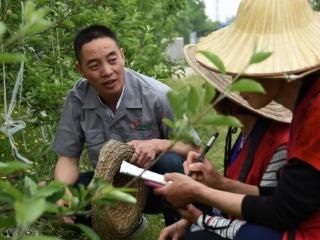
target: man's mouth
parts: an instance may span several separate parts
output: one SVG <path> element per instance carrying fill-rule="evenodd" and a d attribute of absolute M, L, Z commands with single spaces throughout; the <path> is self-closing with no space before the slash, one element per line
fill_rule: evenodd
<path fill-rule="evenodd" d="M 113 87 L 116 81 L 117 80 L 109 80 L 107 81 L 102 83 L 103 86 L 109 88 Z"/>

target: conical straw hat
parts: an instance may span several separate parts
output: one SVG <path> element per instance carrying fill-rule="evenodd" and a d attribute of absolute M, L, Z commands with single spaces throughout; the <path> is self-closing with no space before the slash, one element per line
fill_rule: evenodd
<path fill-rule="evenodd" d="M 307 0 L 242 0 L 235 20 L 232 24 L 217 31 L 213 32 L 200 40 L 196 47 L 196 59 L 202 64 L 208 68 L 213 70 L 217 70 L 215 66 L 206 58 L 202 54 L 198 53 L 199 50 L 212 52 L 219 56 L 223 61 L 226 67 L 228 74 L 235 74 L 240 73 L 248 62 L 251 56 L 255 42 L 257 42 L 259 51 L 273 52 L 270 58 L 260 63 L 252 65 L 245 71 L 243 75 L 253 76 L 274 77 L 282 78 L 286 76 L 320 68 L 320 16 L 312 10 Z"/>
<path fill-rule="evenodd" d="M 232 83 L 232 77 L 218 73 L 209 69 L 198 62 L 195 57 L 196 51 L 196 46 L 191 44 L 184 47 L 184 52 L 185 58 L 188 63 L 193 69 L 197 73 L 216 88 L 220 92 L 224 92 L 227 86 Z M 238 93 L 232 92 L 226 92 L 226 97 L 245 108 L 261 116 L 281 122 L 289 123 L 291 122 L 292 114 L 290 110 L 279 104 L 273 101 L 264 107 L 259 109 L 255 109 L 250 106 Z"/>
<path fill-rule="evenodd" d="M 142 212 L 145 205 L 147 194 L 147 188 L 142 180 L 137 180 L 132 187 L 137 189 L 137 192 L 133 192 L 132 195 L 136 198 L 137 202 L 136 204 L 119 203 L 114 206 L 103 206 L 103 207 L 93 204 L 92 208 L 95 210 L 99 209 L 97 214 L 93 215 L 92 220 L 93 229 L 97 232 L 101 239 L 106 240 L 114 240 L 129 239 L 130 237 L 138 227 L 141 222 Z M 100 151 L 99 160 L 95 172 L 95 177 L 98 177 L 104 181 L 117 187 L 121 187 L 123 186 L 133 178 L 119 173 L 120 167 L 123 160 L 128 161 L 130 160 L 134 152 L 134 148 L 131 146 L 114 140 L 110 140 L 103 145 Z"/>

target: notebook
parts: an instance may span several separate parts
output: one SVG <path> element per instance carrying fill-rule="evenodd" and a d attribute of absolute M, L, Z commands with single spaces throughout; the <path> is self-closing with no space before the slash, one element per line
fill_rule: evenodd
<path fill-rule="evenodd" d="M 159 184 L 163 186 L 167 184 L 167 183 L 165 180 L 163 175 L 147 170 L 140 176 L 140 174 L 145 170 L 132 164 L 125 161 L 123 161 L 120 168 L 120 173 L 129 175 L 135 177 L 139 176 L 143 179 L 149 181 Z"/>

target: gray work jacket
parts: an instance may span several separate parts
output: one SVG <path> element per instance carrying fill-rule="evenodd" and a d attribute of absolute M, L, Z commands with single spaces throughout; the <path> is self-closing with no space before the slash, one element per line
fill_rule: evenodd
<path fill-rule="evenodd" d="M 173 119 L 173 115 L 172 110 L 167 100 L 166 94 L 170 89 L 168 86 L 158 81 L 129 69 L 125 69 L 125 87 L 121 101 L 112 121 L 107 115 L 108 108 L 101 102 L 95 89 L 84 79 L 79 80 L 67 96 L 54 141 L 53 148 L 59 155 L 76 158 L 80 157 L 85 143 L 88 148 L 89 158 L 95 168 L 98 159 L 99 151 L 103 143 L 110 139 L 118 140 L 123 142 L 127 142 L 131 140 L 154 139 L 167 139 L 169 134 L 169 128 L 160 120 L 163 118 Z"/>

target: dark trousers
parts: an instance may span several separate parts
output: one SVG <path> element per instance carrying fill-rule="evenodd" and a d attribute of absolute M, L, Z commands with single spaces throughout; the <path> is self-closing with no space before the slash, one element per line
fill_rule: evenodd
<path fill-rule="evenodd" d="M 154 195 L 154 194 L 151 188 L 148 195 L 146 205 L 143 212 L 149 214 L 154 214 L 163 213 L 166 225 L 170 225 L 180 219 L 180 214 L 172 208 L 170 206 L 162 197 Z M 183 158 L 176 153 L 172 152 L 166 152 L 159 160 L 150 170 L 160 174 L 175 172 L 183 173 Z M 80 174 L 75 186 L 83 185 L 88 186 L 92 179 L 94 174 L 91 170 Z M 86 218 L 82 216 L 77 216 L 77 220 L 75 221 L 91 226 L 91 217 Z M 89 209 L 92 207 L 90 206 L 87 208 Z"/>
<path fill-rule="evenodd" d="M 260 225 L 247 223 L 242 226 L 238 231 L 234 239 L 235 240 L 258 240 L 256 239 L 263 240 L 281 240 L 282 238 L 282 233 L 278 231 Z M 196 240 L 200 239 L 207 240 L 226 240 L 226 238 L 222 238 L 222 237 L 214 233 L 207 231 L 202 230 L 202 231 L 189 232 L 184 236 L 183 240 Z"/>

